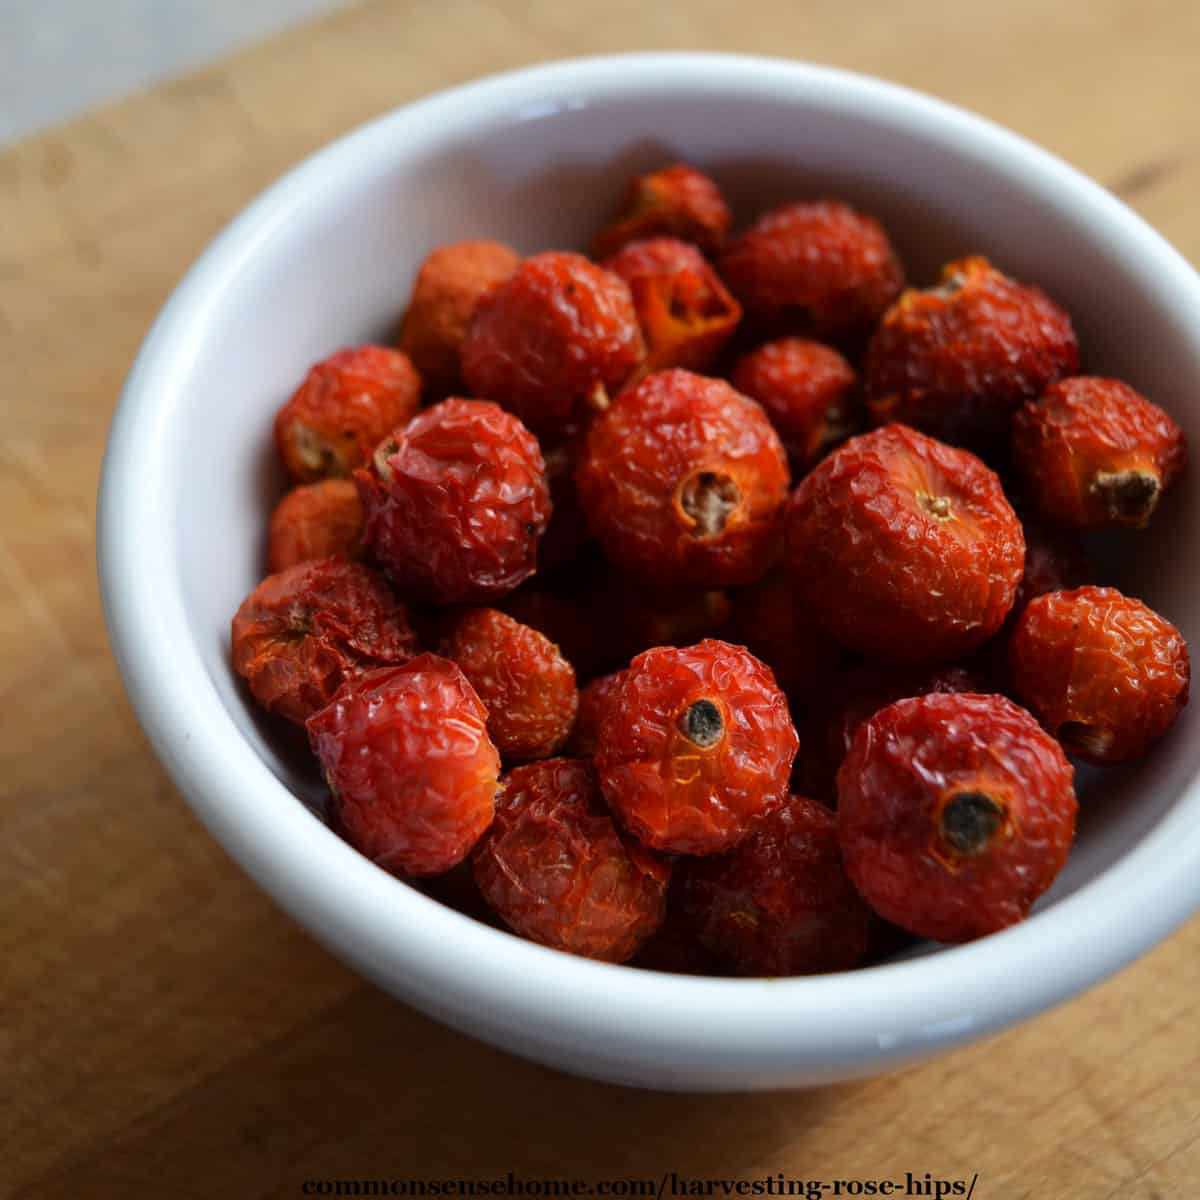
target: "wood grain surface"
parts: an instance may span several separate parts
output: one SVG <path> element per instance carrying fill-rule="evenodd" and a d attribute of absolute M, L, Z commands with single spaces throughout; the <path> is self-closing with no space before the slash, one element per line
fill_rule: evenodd
<path fill-rule="evenodd" d="M 94 498 L 104 436 L 121 382 L 149 322 L 176 280 L 213 233 L 272 177 L 316 145 L 390 106 L 490 71 L 566 55 L 644 48 L 707 48 L 774 53 L 840 64 L 916 86 L 984 113 L 1043 143 L 1123 195 L 1195 263 L 1200 263 L 1200 7 L 1192 0 L 1017 0 L 983 5 L 835 0 L 736 6 L 720 0 L 654 5 L 638 0 L 416 0 L 362 6 L 0 153 L 0 1017 L 0 1195 L 25 1198 L 299 1196 L 305 1179 L 517 1173 L 602 1178 L 665 1172 L 735 1178 L 781 1173 L 803 1179 L 978 1175 L 978 1199 L 1193 1197 L 1200 1193 L 1200 923 L 1193 922 L 1146 958 L 1088 995 L 1004 1035 L 903 1075 L 805 1093 L 716 1098 L 636 1093 L 559 1076 L 445 1031 L 373 989 L 321 951 L 238 872 L 194 821 L 153 759 L 125 701 L 103 632 L 93 567 Z"/>

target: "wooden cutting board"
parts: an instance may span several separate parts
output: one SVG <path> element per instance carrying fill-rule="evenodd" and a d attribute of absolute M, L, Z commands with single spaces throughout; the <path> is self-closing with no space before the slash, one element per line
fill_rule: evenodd
<path fill-rule="evenodd" d="M 1017 0 L 989 5 L 833 0 L 741 6 L 718 0 L 652 5 L 633 0 L 417 0 L 368 4 L 0 153 L 0 766 L 0 1194 L 27 1198 L 301 1196 L 305 1180 L 505 1173 L 534 1177 L 789 1176 L 800 1179 L 977 1178 L 977 1198 L 1194 1197 L 1200 1187 L 1200 923 L 1191 923 L 1140 963 L 1086 996 L 987 1043 L 898 1076 L 799 1094 L 712 1098 L 625 1092 L 535 1068 L 434 1025 L 365 984 L 316 946 L 247 881 L 197 826 L 150 754 L 125 702 L 102 628 L 92 561 L 94 497 L 105 431 L 120 384 L 145 329 L 174 282 L 213 233 L 273 176 L 319 143 L 390 106 L 483 73 L 558 56 L 642 48 L 706 48 L 783 54 L 840 64 L 913 85 L 976 109 L 1047 145 L 1123 195 L 1185 253 L 1200 263 L 1200 105 L 1196 104 L 1200 9 L 1192 0 Z"/>

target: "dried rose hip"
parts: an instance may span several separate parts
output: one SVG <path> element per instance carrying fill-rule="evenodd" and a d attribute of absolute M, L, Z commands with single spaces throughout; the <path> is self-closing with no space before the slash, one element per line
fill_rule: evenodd
<path fill-rule="evenodd" d="M 865 955 L 872 915 L 845 873 L 837 838 L 835 815 L 821 804 L 800 796 L 793 796 L 765 817 L 750 835 L 729 852 L 687 864 L 682 887 L 682 907 L 702 944 L 742 975 L 784 976 L 837 971 L 852 967 Z"/>
<path fill-rule="evenodd" d="M 310 369 L 303 383 L 277 414 L 274 428 L 276 445 L 284 465 L 295 480 L 308 483 L 326 477 L 344 477 L 365 463 L 379 440 L 414 415 L 419 406 L 421 381 L 408 356 L 396 350 L 370 345 L 338 351 Z"/>
<path fill-rule="evenodd" d="M 770 211 L 728 244 L 717 264 L 722 277 L 751 317 L 773 323 L 785 323 L 821 335 L 851 334 L 869 331 L 903 287 L 903 270 L 886 234 L 879 222 L 837 201 L 788 204 Z"/>
<path fill-rule="evenodd" d="M 1027 402 L 1013 420 L 1013 449 L 1022 473 L 1040 508 L 1052 519 L 1076 528 L 1122 525 L 1144 528 L 1161 497 L 1185 465 L 1186 451 L 1185 435 L 1168 414 L 1127 385 L 1112 379 L 1075 376 L 1052 385 L 1039 400 Z"/>
<path fill-rule="evenodd" d="M 858 652 L 894 661 L 917 661 L 956 657 L 978 646 L 999 629 L 1011 607 L 1024 568 L 1023 532 L 995 474 L 972 454 L 943 444 L 902 425 L 894 424 L 850 440 L 819 464 L 795 490 L 786 517 L 791 575 L 801 600 L 843 645 Z"/>
<path fill-rule="evenodd" d="M 710 638 L 689 648 L 655 648 L 635 657 L 602 715 L 595 764 L 604 796 L 623 825 L 650 847 L 679 853 L 708 854 L 727 849 L 749 833 L 757 819 L 786 796 L 789 773 L 799 744 L 785 698 L 768 667 L 744 649 Z"/>
<path fill-rule="evenodd" d="M 672 238 L 656 238 L 630 243 L 602 264 L 624 280 L 629 286 L 647 350 L 647 356 L 632 379 L 675 366 L 703 372 L 713 364 L 736 329 L 742 310 L 706 259 L 695 246 Z"/>
<path fill-rule="evenodd" d="M 778 515 L 787 496 L 788 474 L 784 449 L 761 408 L 723 382 L 679 370 L 656 373 L 622 394 L 591 425 L 577 472 L 577 488 L 589 525 L 611 560 L 624 570 L 663 587 L 718 586 L 752 582 L 768 567 Z"/>
<path fill-rule="evenodd" d="M 826 451 L 862 425 L 855 397 L 857 375 L 845 358 L 834 349 L 819 342 L 798 338 L 786 338 L 770 342 L 739 358 L 731 379 L 737 389 L 761 404 L 781 438 L 796 471 L 804 472 Z"/>
<path fill-rule="evenodd" d="M 1141 603 L 1112 588 L 1088 587 L 1048 593 L 1031 600 L 1020 617 L 1009 642 L 1009 666 L 1015 692 L 1071 754 L 1103 766 L 1139 757 L 1170 728 L 1188 701 L 1190 666 L 1186 641 L 1173 625 Z"/>
<path fill-rule="evenodd" d="M 603 259 L 614 254 L 629 242 L 656 236 L 668 236 L 696 244 L 705 253 L 712 254 L 720 249 L 732 223 L 732 215 L 714 181 L 687 164 L 676 164 L 630 180 L 619 214 L 594 239 L 591 252 L 596 259 Z"/>
<path fill-rule="evenodd" d="M 357 849 L 381 867 L 398 875 L 424 876 L 440 874 L 463 860 L 491 822 L 501 760 L 486 730 L 487 712 L 458 666 L 433 654 L 422 654 L 399 666 L 373 671 L 342 686 L 329 704 L 306 722 L 310 740 L 332 794 L 332 816 L 339 832 Z"/>
<path fill-rule="evenodd" d="M 1078 369 L 1078 346 L 1069 315 L 1036 287 L 1020 284 L 993 268 L 986 258 L 970 257 L 944 266 L 940 285 L 926 291 L 908 289 L 886 314 L 870 343 L 864 365 L 864 388 L 869 409 L 876 422 L 902 421 L 957 443 L 984 445 L 1006 434 L 1013 414 L 1025 401 L 1041 394 L 1050 384 Z"/>
<path fill-rule="evenodd" d="M 577 678 L 586 680 L 620 665 L 615 643 L 606 624 L 598 626 L 586 592 L 577 590 L 575 578 L 569 578 L 563 587 L 546 588 L 539 576 L 501 601 L 503 610 L 522 623 L 540 632 L 561 649 L 563 654 L 576 670 Z"/>
<path fill-rule="evenodd" d="M 508 279 L 491 289 L 478 303 L 462 347 L 462 373 L 470 391 L 505 406 L 538 434 L 563 434 L 590 408 L 603 407 L 643 358 L 645 350 L 630 290 L 623 280 L 575 253 L 546 252 L 524 260 Z"/>
<path fill-rule="evenodd" d="M 436 394 L 444 395 L 461 388 L 460 353 L 466 330 L 480 297 L 491 287 L 509 277 L 520 262 L 519 256 L 509 247 L 493 240 L 457 242 L 437 247 L 425 259 L 418 270 L 412 296 L 399 331 L 399 346 L 410 358 L 420 373 L 426 388 Z"/>
<path fill-rule="evenodd" d="M 338 555 L 354 556 L 361 547 L 363 524 L 362 506 L 354 483 L 346 479 L 327 479 L 294 488 L 285 495 L 273 512 L 269 526 L 268 569 L 274 574 L 298 563 Z"/>
<path fill-rule="evenodd" d="M 876 713 L 860 727 L 838 777 L 838 834 L 849 876 L 868 903 L 884 918 L 923 938 L 961 943 L 999 930 L 1022 920 L 1061 869 L 1073 839 L 1076 809 L 1072 769 L 1059 747 L 1027 712 L 999 695 L 933 694 L 899 701 Z"/>
<path fill-rule="evenodd" d="M 483 897 L 513 930 L 524 937 L 567 952 L 612 962 L 624 962 L 636 952 L 662 922 L 671 868 L 666 863 L 621 836 L 601 798 L 591 768 L 583 761 L 553 759 L 516 768 L 506 776 L 493 823 L 472 855 L 475 878 Z"/>
<path fill-rule="evenodd" d="M 375 668 L 405 661 L 417 652 L 417 643 L 406 612 L 380 578 L 364 565 L 337 558 L 301 563 L 268 577 L 243 601 L 231 623 L 232 660 L 235 671 L 245 679 L 254 698 L 264 709 L 300 724 L 328 702 L 345 682 Z"/>
<path fill-rule="evenodd" d="M 366 514 L 364 538 L 368 549 L 405 594 L 436 603 L 476 603 L 502 596 L 535 572 L 537 544 L 549 520 L 550 503 L 544 463 L 537 441 L 515 416 L 488 402 L 451 398 L 431 407 L 379 444 L 373 456 L 372 469 L 354 473 Z"/>
<path fill-rule="evenodd" d="M 598 677 L 580 690 L 577 714 L 567 745 L 569 752 L 577 758 L 593 758 L 599 746 L 599 732 L 602 719 L 612 699 L 619 691 L 625 671 L 619 671 Z"/>
<path fill-rule="evenodd" d="M 459 665 L 487 709 L 489 734 L 504 759 L 525 760 L 549 757 L 563 745 L 574 724 L 579 699 L 574 670 L 555 645 L 540 632 L 493 608 L 473 608 L 455 615 L 440 642 L 439 652 Z"/>

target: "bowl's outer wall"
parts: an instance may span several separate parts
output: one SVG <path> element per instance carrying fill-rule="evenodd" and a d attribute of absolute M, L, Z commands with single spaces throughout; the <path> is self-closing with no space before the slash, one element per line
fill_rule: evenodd
<path fill-rule="evenodd" d="M 772 203 L 796 197 L 841 196 L 877 215 L 892 234 L 915 284 L 929 283 L 947 258 L 980 251 L 1018 278 L 1037 282 L 1073 312 L 1089 372 L 1120 374 L 1170 410 L 1194 440 L 1200 437 L 1200 288 L 1179 261 L 1125 209 L 1026 144 L 933 102 L 839 73 L 734 59 L 668 56 L 560 66 L 458 92 L 384 119 L 308 163 L 265 198 L 210 250 L 156 328 L 121 404 L 106 467 L 100 531 L 106 607 L 135 704 L 182 788 L 228 847 L 292 912 L 373 977 L 453 1024 L 534 1057 L 608 1078 L 665 1086 L 774 1086 L 822 1081 L 913 1059 L 1052 1002 L 1143 948 L 1133 945 L 1097 964 L 1086 944 L 1061 946 L 1071 968 L 985 1018 L 964 999 L 957 1022 L 917 1036 L 842 1030 L 822 1044 L 779 1044 L 767 1055 L 760 1036 L 727 1035 L 720 1048 L 696 1041 L 692 1062 L 676 1047 L 648 1060 L 644 1019 L 630 1015 L 634 1037 L 586 1044 L 585 1025 L 567 1019 L 558 1030 L 530 1019 L 517 997 L 486 1010 L 363 932 L 375 914 L 317 903 L 281 831 L 279 857 L 263 858 L 270 821 L 296 802 L 281 789 L 241 776 L 239 784 L 271 795 L 228 797 L 232 764 L 197 774 L 195 737 L 214 737 L 213 753 L 240 740 L 292 791 L 317 808 L 321 794 L 297 738 L 289 747 L 251 712 L 228 666 L 229 617 L 263 573 L 265 517 L 282 486 L 270 440 L 271 418 L 311 362 L 339 347 L 392 336 L 417 264 L 432 246 L 463 237 L 495 237 L 526 251 L 585 245 L 630 173 L 683 157 L 714 173 L 743 222 Z M 1036 923 L 1052 921 L 1056 903 L 1103 874 L 1170 814 L 1179 819 L 1198 760 L 1193 709 L 1172 736 L 1138 769 L 1087 777 L 1079 843 Z M 1105 559 L 1106 579 L 1144 598 L 1196 639 L 1198 620 L 1190 590 L 1198 549 L 1194 478 L 1186 478 L 1147 535 L 1125 539 Z M 209 720 L 181 730 L 145 656 L 166 653 L 154 637 L 177 640 L 181 621 L 193 641 L 179 657 L 203 664 L 203 681 L 181 661 L 175 691 L 186 685 Z M 397 883 L 380 878 L 365 886 L 405 907 L 405 921 L 459 920 Z M 379 874 L 338 845 L 331 861 L 358 877 Z M 923 962 L 954 986 L 954 951 L 941 951 Z M 162 602 L 151 628 L 138 631 L 135 611 L 153 592 Z M 677 995 L 705 984 L 659 976 Z M 774 984 L 781 1006 L 789 992 L 817 981 Z M 503 957 L 507 935 L 482 930 Z M 1196 899 L 1159 919 L 1166 928 Z M 126 478 L 135 466 L 149 476 L 136 485 Z"/>

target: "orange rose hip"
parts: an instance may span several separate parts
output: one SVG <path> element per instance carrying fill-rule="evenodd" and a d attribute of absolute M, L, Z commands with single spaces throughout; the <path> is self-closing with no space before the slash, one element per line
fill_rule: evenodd
<path fill-rule="evenodd" d="M 406 355 L 397 350 L 369 345 L 341 350 L 311 367 L 303 383 L 276 415 L 274 434 L 279 455 L 291 477 L 298 482 L 309 482 L 328 477 L 344 477 L 365 463 L 380 439 L 415 414 L 420 404 L 421 378 Z"/>
<path fill-rule="evenodd" d="M 363 511 L 356 487 L 350 479 L 326 479 L 310 484 L 297 486 L 286 494 L 273 512 L 269 525 L 268 568 L 273 574 L 299 563 L 336 555 L 355 556 L 360 549 L 363 529 Z"/>
<path fill-rule="evenodd" d="M 591 425 L 575 478 L 580 499 L 591 530 L 615 565 L 660 587 L 687 586 L 717 587 L 750 582 L 761 576 L 769 564 L 778 517 L 787 495 L 788 471 L 784 449 L 761 408 L 722 381 L 678 370 L 655 373 L 618 397 Z"/>
<path fill-rule="evenodd" d="M 850 650 L 891 661 L 912 662 L 952 658 L 976 648 L 999 629 L 1012 606 L 1023 571 L 1025 549 L 1022 529 L 995 474 L 971 453 L 944 444 L 902 425 L 894 424 L 850 440 L 824 460 L 800 483 L 790 502 L 786 519 L 789 566 L 800 599 L 834 637 Z"/>

